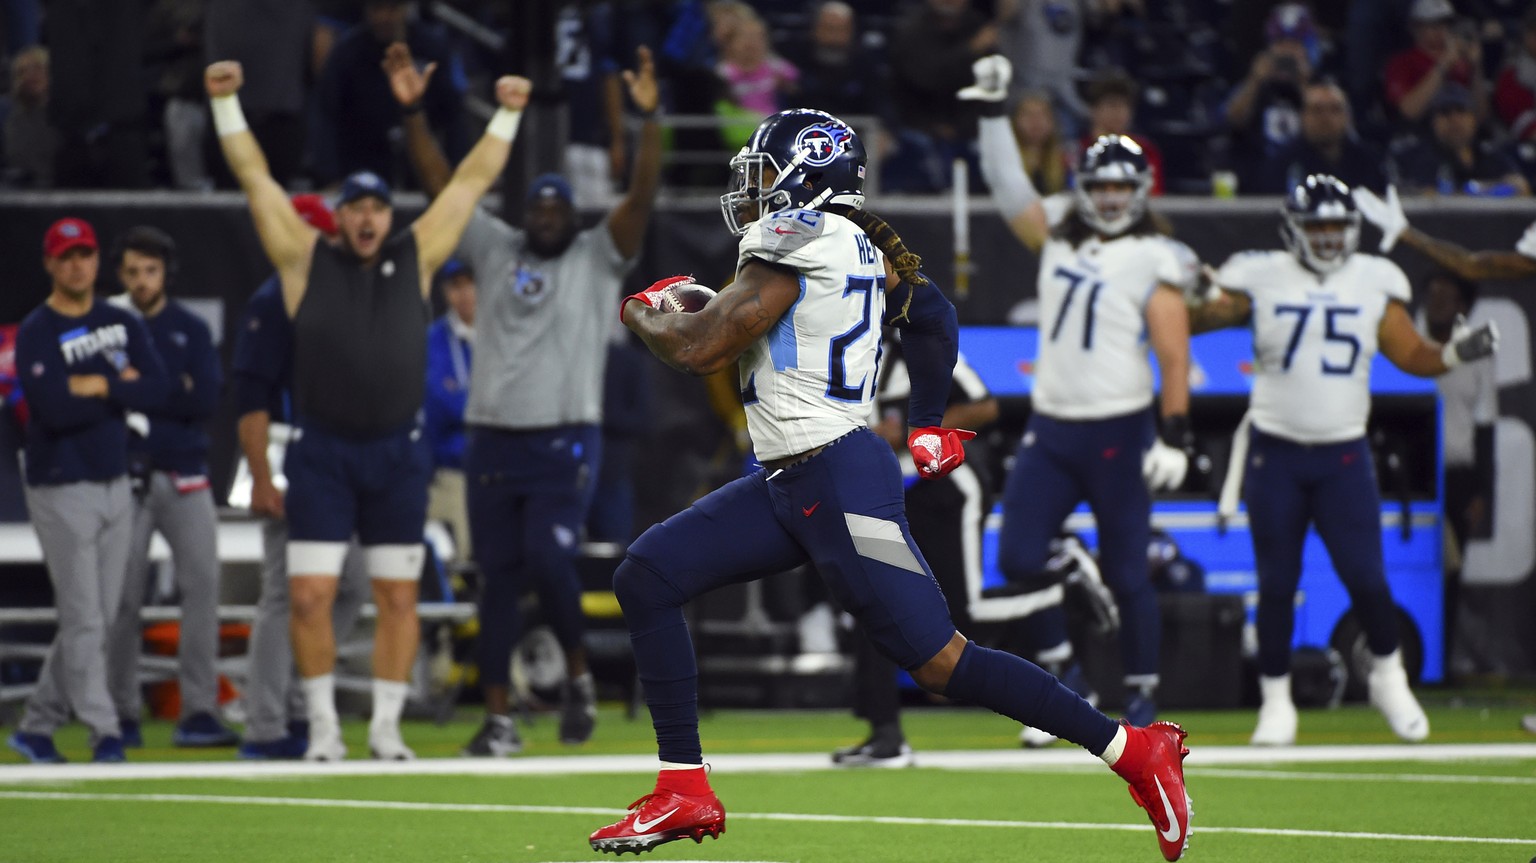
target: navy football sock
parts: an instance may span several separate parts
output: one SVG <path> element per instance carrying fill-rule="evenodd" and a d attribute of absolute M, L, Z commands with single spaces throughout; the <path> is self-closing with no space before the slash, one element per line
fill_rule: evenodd
<path fill-rule="evenodd" d="M 629 630 L 637 671 L 656 734 L 660 761 L 682 764 L 703 764 L 698 728 L 697 667 L 693 646 L 679 600 L 675 605 L 669 598 L 677 593 L 662 576 L 631 558 L 626 558 L 615 573 L 614 584 Z"/>
<path fill-rule="evenodd" d="M 968 642 L 955 666 L 944 694 L 948 697 L 980 705 L 1025 724 L 1082 746 L 1097 756 L 1101 754 L 1115 736 L 1117 724 L 1038 666 L 1012 654 L 982 647 L 974 642 Z"/>

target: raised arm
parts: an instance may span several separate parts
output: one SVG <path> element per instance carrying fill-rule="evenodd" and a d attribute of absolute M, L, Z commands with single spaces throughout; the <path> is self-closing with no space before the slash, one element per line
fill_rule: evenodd
<path fill-rule="evenodd" d="M 642 302 L 623 301 L 621 311 L 622 321 L 641 338 L 654 355 L 673 368 L 695 376 L 709 375 L 730 365 L 786 313 L 800 296 L 797 273 L 790 268 L 752 260 L 741 268 L 733 282 L 696 313 L 663 313 Z"/>
<path fill-rule="evenodd" d="M 972 66 L 976 83 L 959 91 L 958 98 L 977 102 L 982 114 L 979 124 L 979 147 L 982 173 L 1000 213 L 1014 235 L 1031 251 L 1038 252 L 1049 235 L 1049 221 L 1039 194 L 1025 171 L 1017 142 L 1006 114 L 1008 86 L 1012 71 L 1010 62 L 999 54 L 978 59 Z"/>
<path fill-rule="evenodd" d="M 272 177 L 266 160 L 255 137 L 249 130 L 238 100 L 237 92 L 243 82 L 242 66 L 236 61 L 219 61 L 208 66 L 205 72 L 205 83 L 221 148 L 232 172 L 246 194 L 257 232 L 264 250 L 282 279 L 285 302 L 290 311 L 297 308 L 304 289 L 313 248 L 319 234 L 298 216 L 282 188 Z"/>
<path fill-rule="evenodd" d="M 523 110 L 528 101 L 531 85 L 527 78 L 504 76 L 496 83 L 496 94 L 500 107 L 476 145 L 459 165 L 446 185 L 428 208 L 412 225 L 422 269 L 422 292 L 425 297 L 431 290 L 431 276 L 453 252 L 478 202 L 505 167 Z"/>
<path fill-rule="evenodd" d="M 608 230 L 620 254 L 628 260 L 639 253 L 659 184 L 662 155 L 662 141 L 660 127 L 655 115 L 659 104 L 659 92 L 652 55 L 649 47 L 641 46 L 636 50 L 638 70 L 623 70 L 623 80 L 633 102 L 643 116 L 638 146 L 627 192 L 609 215 Z M 611 131 L 616 137 L 622 136 L 623 130 L 621 124 Z"/>
<path fill-rule="evenodd" d="M 424 101 L 430 79 L 436 68 L 436 63 L 430 63 L 418 70 L 405 42 L 395 42 L 388 47 L 382 64 L 392 91 L 402 110 L 402 120 L 410 161 L 424 190 L 430 198 L 435 198 L 447 185 L 452 175 L 452 169 L 430 129 L 424 107 Z"/>
<path fill-rule="evenodd" d="M 1536 260 L 1514 251 L 1486 251 L 1472 252 L 1452 242 L 1432 237 L 1410 226 L 1401 236 L 1402 242 L 1424 254 L 1436 263 L 1464 278 L 1472 280 L 1491 279 L 1514 279 L 1536 275 Z"/>

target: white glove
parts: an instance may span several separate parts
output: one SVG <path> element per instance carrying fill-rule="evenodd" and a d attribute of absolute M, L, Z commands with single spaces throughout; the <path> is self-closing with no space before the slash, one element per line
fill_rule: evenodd
<path fill-rule="evenodd" d="M 1364 187 L 1356 187 L 1353 191 L 1353 197 L 1357 207 L 1364 218 L 1381 230 L 1382 234 L 1379 249 L 1384 254 L 1390 252 L 1400 236 L 1410 226 L 1400 201 L 1395 186 L 1388 186 L 1386 200 L 1382 199 L 1369 189 Z"/>
<path fill-rule="evenodd" d="M 1495 323 L 1490 321 L 1474 330 L 1468 328 L 1464 318 L 1459 317 L 1452 330 L 1452 336 L 1442 349 L 1442 361 L 1448 369 L 1454 368 L 1464 363 L 1473 361 L 1493 355 L 1497 349 L 1499 334 Z"/>
<path fill-rule="evenodd" d="M 149 418 L 143 413 L 134 411 L 130 411 L 125 413 L 125 424 L 129 430 L 143 438 L 148 438 L 151 426 Z"/>
<path fill-rule="evenodd" d="M 988 102 L 1002 102 L 1007 98 L 1008 88 L 1012 74 L 1011 63 L 1003 55 L 989 55 L 973 62 L 972 68 L 976 83 L 959 90 L 956 95 L 963 100 L 972 100 Z"/>
<path fill-rule="evenodd" d="M 1157 438 L 1143 457 L 1143 475 L 1149 487 L 1152 491 L 1176 489 L 1182 485 L 1188 469 L 1189 461 L 1188 455 L 1182 450 L 1169 445 Z"/>

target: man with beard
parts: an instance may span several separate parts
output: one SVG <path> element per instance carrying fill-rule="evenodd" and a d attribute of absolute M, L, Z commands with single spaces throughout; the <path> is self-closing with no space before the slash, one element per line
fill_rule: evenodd
<path fill-rule="evenodd" d="M 137 503 L 125 587 L 108 643 L 109 683 L 126 747 L 143 746 L 140 724 L 143 697 L 137 668 L 142 640 L 141 612 L 150 565 L 148 552 L 153 534 L 159 532 L 170 546 L 181 607 L 178 646 L 178 667 L 181 710 L 172 741 L 178 746 L 234 746 L 239 737 L 217 718 L 219 560 L 217 550 L 217 517 L 207 469 L 208 437 L 205 426 L 217 407 L 223 377 L 208 325 L 188 308 L 166 296 L 176 269 L 176 249 L 172 238 L 154 227 L 140 226 L 129 229 L 118 241 L 114 257 L 118 277 L 126 290 L 123 303 L 143 319 L 167 372 L 170 392 L 161 404 L 141 414 L 149 428 L 129 438 L 129 464 Z"/>
<path fill-rule="evenodd" d="M 376 174 L 352 174 L 341 186 L 335 216 L 341 243 L 333 247 L 299 217 L 269 172 L 258 143 L 249 130 L 236 95 L 243 78 L 240 64 L 223 60 L 208 67 L 205 78 L 221 148 L 249 201 L 259 238 L 281 281 L 284 305 L 293 323 L 295 436 L 285 455 L 292 638 L 310 720 L 307 760 L 330 761 L 345 757 L 334 697 L 335 642 L 331 614 L 348 540 L 358 536 L 379 614 L 373 649 L 373 717 L 368 740 L 374 757 L 397 761 L 415 757 L 400 738 L 399 719 L 408 690 L 407 679 L 418 647 L 417 584 L 423 561 L 422 539 L 431 456 L 418 424 L 423 401 L 431 276 L 451 254 L 482 195 L 504 168 L 531 86 L 526 79 L 507 76 L 496 82 L 499 109 L 481 138 L 428 209 L 408 229 L 391 235 L 390 189 Z"/>
<path fill-rule="evenodd" d="M 481 210 L 475 211 L 456 254 L 476 275 L 477 313 L 475 352 L 466 418 L 470 430 L 464 458 L 471 537 L 484 584 L 480 610 L 479 667 L 488 717 L 465 751 L 468 755 L 501 756 L 519 751 L 522 744 L 509 714 L 509 655 L 523 628 L 517 601 L 532 586 L 566 654 L 568 678 L 562 690 L 561 741 L 572 745 L 587 741 L 596 723 L 595 692 L 585 657 L 579 580 L 574 561 L 600 458 L 603 380 L 613 304 L 641 246 L 659 180 L 662 138 L 655 117 L 659 94 L 650 50 L 637 50 L 638 69 L 622 75 L 643 124 L 628 192 L 596 227 L 579 229 L 570 183 L 556 174 L 541 175 L 529 186 L 523 228 L 515 228 Z M 386 52 L 385 69 L 405 116 L 406 142 L 416 171 L 429 195 L 443 194 L 449 167 L 421 114 L 420 102 L 434 67 L 417 68 L 403 42 Z"/>

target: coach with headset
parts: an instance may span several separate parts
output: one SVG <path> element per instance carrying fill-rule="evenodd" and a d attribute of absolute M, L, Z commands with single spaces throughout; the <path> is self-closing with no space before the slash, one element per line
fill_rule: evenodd
<path fill-rule="evenodd" d="M 216 546 L 217 518 L 209 481 L 207 458 L 209 443 L 205 425 L 216 409 L 222 385 L 221 367 L 208 325 L 184 305 L 166 296 L 176 274 L 176 252 L 173 238 L 153 227 L 140 226 L 129 229 L 116 243 L 113 260 L 126 294 L 114 300 L 142 318 L 165 368 L 169 387 L 163 402 L 130 419 L 129 465 L 136 501 L 126 579 L 119 610 L 108 639 L 108 682 L 126 748 L 143 745 L 139 725 L 143 701 L 138 672 L 142 632 L 141 610 L 149 571 L 149 549 L 153 534 L 159 531 L 170 547 L 181 607 L 178 652 L 181 709 L 172 740 L 178 746 L 234 746 L 239 736 L 220 722 L 217 716 L 218 599 L 220 565 Z"/>

